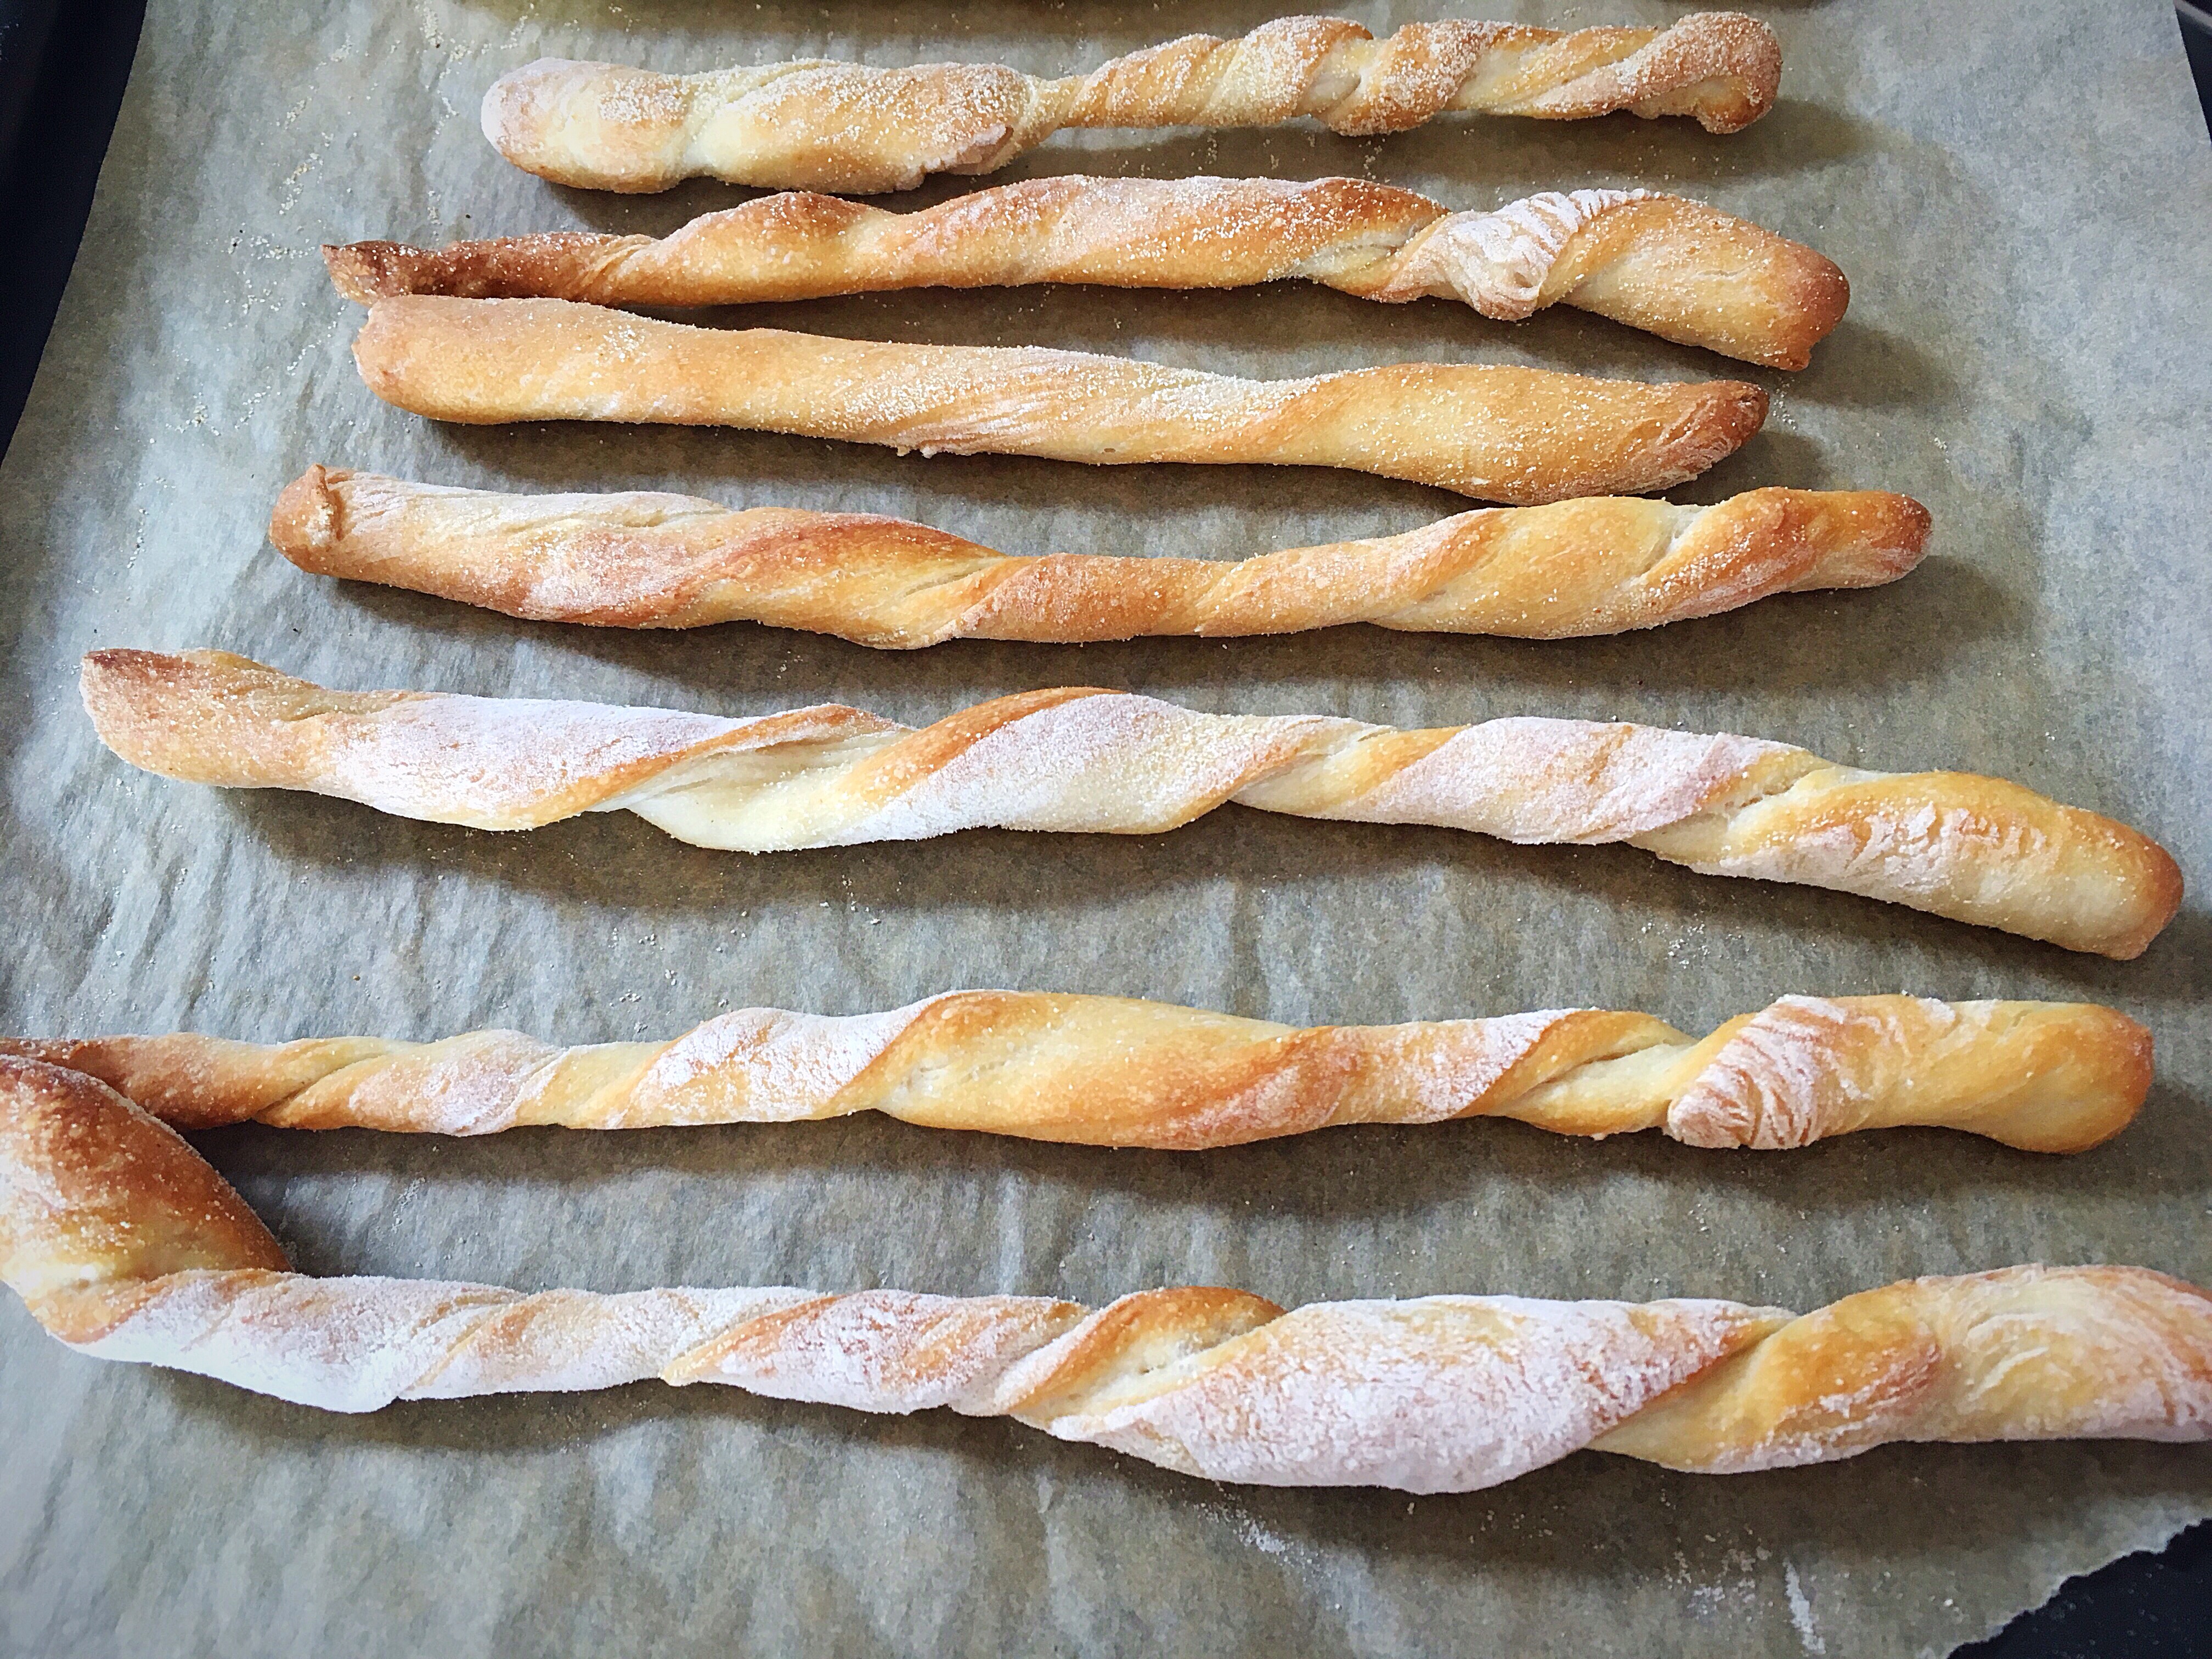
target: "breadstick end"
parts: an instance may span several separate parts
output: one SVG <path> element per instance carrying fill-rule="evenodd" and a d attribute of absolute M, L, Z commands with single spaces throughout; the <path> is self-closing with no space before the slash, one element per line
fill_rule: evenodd
<path fill-rule="evenodd" d="M 1736 498 L 1747 505 L 1772 503 L 1778 521 L 1807 552 L 1808 562 L 1785 590 L 1794 592 L 1868 587 L 1887 584 L 1909 574 L 1924 559 L 1933 520 L 1924 505 L 1909 496 L 1885 491 L 1811 491 L 1768 487 Z"/>
<path fill-rule="evenodd" d="M 682 151 L 689 98 L 684 79 L 605 63 L 543 58 L 502 75 L 487 91 L 480 108 L 480 125 L 488 141 L 509 162 L 554 184 L 632 193 L 663 190 L 684 176 Z"/>
<path fill-rule="evenodd" d="M 1924 558 L 1933 526 L 1932 516 L 1925 506 L 1912 497 L 1891 492 L 1838 492 L 1830 498 L 1836 521 L 1830 546 L 1801 586 L 1867 586 L 1883 585 L 1911 573 Z"/>
<path fill-rule="evenodd" d="M 402 294 L 374 301 L 352 346 L 357 369 L 368 390 L 387 404 L 432 419 L 472 424 L 494 424 L 516 418 L 514 404 L 486 392 L 503 392 L 527 375 L 516 352 L 544 349 L 530 343 L 532 331 L 580 323 L 590 327 L 629 327 L 633 320 L 595 307 L 560 301 L 482 301 L 438 295 Z"/>
<path fill-rule="evenodd" d="M 2179 911 L 2185 895 L 2184 877 L 2178 863 L 2162 845 L 2130 830 L 2124 832 L 2136 842 L 2137 898 L 2135 926 L 2115 933 L 2104 943 L 2087 945 L 2087 949 L 2116 960 L 2133 960 L 2142 954 Z"/>
<path fill-rule="evenodd" d="M 130 649 L 104 649 L 86 653 L 80 663 L 81 700 L 102 743 L 120 757 L 149 770 L 163 770 L 153 762 L 159 744 L 144 739 L 140 728 L 148 722 L 148 704 L 157 697 L 179 660 L 171 655 Z"/>
<path fill-rule="evenodd" d="M 2021 1150 L 2053 1154 L 2082 1152 L 2121 1132 L 2139 1111 L 2152 1081 L 2151 1033 L 2123 1013 L 2098 1005 L 2011 1002 L 1943 1003 L 1905 995 L 1833 998 L 1790 996 L 1723 1027 L 1700 1046 L 1701 1069 L 1668 1109 L 1666 1129 L 1673 1139 L 1702 1147 L 1788 1148 L 1859 1130 L 1917 1125 L 1966 1130 Z"/>
<path fill-rule="evenodd" d="M 1662 488 L 1702 473 L 1737 451 L 1762 428 L 1769 410 L 1769 396 L 1763 388 L 1747 382 L 1718 380 L 1693 389 L 1698 394 L 1685 412 L 1656 447 L 1655 463 L 1662 465 L 1669 476 L 1666 483 L 1644 488 Z"/>
<path fill-rule="evenodd" d="M 318 463 L 285 488 L 273 507 L 268 532 L 270 541 L 290 561 L 303 569 L 326 574 L 327 556 L 339 539 L 342 503 L 333 486 L 351 475 L 344 471 L 333 472 Z"/>
<path fill-rule="evenodd" d="M 1741 131 L 1771 111 L 1778 98 L 1783 59 L 1778 40 L 1765 22 L 1738 12 L 1695 13 L 1679 19 L 1661 40 L 1672 45 L 1683 60 L 1703 59 L 1709 65 L 1706 78 L 1683 89 L 1695 118 L 1706 131 L 1723 135 Z"/>
<path fill-rule="evenodd" d="M 1732 381 L 1716 383 L 1715 391 L 1723 396 L 1718 406 L 1721 428 L 1728 437 L 1730 453 L 1761 429 L 1770 411 L 1770 396 L 1763 388 L 1751 383 Z"/>
<path fill-rule="evenodd" d="M 2084 1151 L 2116 1135 L 2134 1120 L 2146 1101 L 2155 1077 L 2155 1042 L 2150 1029 L 2119 1012 L 2094 1005 L 2083 1005 L 2080 1015 L 2084 1030 L 2083 1048 L 2095 1055 L 2097 1073 L 2103 1083 L 2106 1112 L 2102 1121 L 2092 1124 L 2085 1121 L 2082 1138 L 2061 1150 Z"/>
<path fill-rule="evenodd" d="M 88 653 L 81 665 L 82 697 L 100 740 L 119 757 L 143 769 L 189 781 L 235 787 L 306 787 L 320 763 L 316 715 L 373 713 L 409 698 L 408 694 L 333 692 L 231 653 L 207 650 L 173 653 L 108 648 Z"/>
<path fill-rule="evenodd" d="M 185 659 L 173 654 L 132 649 L 104 649 L 86 653 L 80 665 L 80 698 L 101 741 L 117 755 L 142 769 L 175 776 L 180 763 L 170 751 L 191 742 L 190 734 L 161 716 L 161 707 L 190 672 Z"/>
<path fill-rule="evenodd" d="M 28 1301 L 192 1269 L 286 1268 L 289 1265 L 275 1238 L 229 1185 L 175 1132 L 100 1081 L 80 1073 L 29 1059 L 0 1056 L 0 1279 Z"/>
<path fill-rule="evenodd" d="M 1896 545 L 1910 551 L 1914 564 L 1923 556 L 1933 526 L 1932 515 L 1924 504 L 1908 495 L 1883 492 L 1887 504 L 1899 528 Z"/>
<path fill-rule="evenodd" d="M 562 83 L 580 78 L 577 73 L 608 67 L 554 58 L 541 58 L 502 74 L 488 88 L 479 107 L 480 127 L 486 139 L 501 156 L 522 169 L 560 182 L 548 159 L 540 154 L 546 108 Z"/>
<path fill-rule="evenodd" d="M 1769 274 L 1774 302 L 1767 319 L 1770 342 L 1762 347 L 1729 352 L 1766 367 L 1796 372 L 1809 367 L 1814 349 L 1833 331 L 1847 312 L 1850 294 L 1848 279 L 1838 264 L 1813 249 L 1773 238 L 1780 250 Z"/>
<path fill-rule="evenodd" d="M 388 241 L 370 241 L 343 245 L 323 245 L 322 252 L 333 284 L 342 297 L 367 307 L 380 299 L 414 291 L 409 267 L 426 255 L 424 251 L 404 244 Z"/>

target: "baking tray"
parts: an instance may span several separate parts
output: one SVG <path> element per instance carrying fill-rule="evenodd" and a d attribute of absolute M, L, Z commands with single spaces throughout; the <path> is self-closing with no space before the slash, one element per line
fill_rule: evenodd
<path fill-rule="evenodd" d="M 1645 182 L 1697 194 L 1831 251 L 1855 278 L 1853 313 L 1751 446 L 1681 499 L 1772 483 L 1905 488 L 1936 513 L 1936 556 L 1910 581 L 1876 595 L 1808 596 L 1656 635 L 1553 647 L 1368 635 L 1056 649 L 965 644 L 908 659 L 749 628 L 660 639 L 537 628 L 403 595 L 311 582 L 258 544 L 274 489 L 311 459 L 524 489 L 659 484 L 723 496 L 899 511 L 1003 546 L 1214 553 L 1405 527 L 1457 505 L 1430 492 L 1322 472 L 1085 471 L 1024 460 L 904 458 L 762 436 L 592 430 L 440 431 L 383 410 L 358 386 L 313 243 L 588 225 L 659 229 L 738 196 L 706 185 L 638 201 L 556 191 L 505 168 L 474 132 L 473 102 L 497 70 L 545 51 L 683 65 L 801 52 L 1083 64 L 1182 27 L 1249 27 L 1267 8 L 815 8 L 303 7 L 246 17 L 156 3 L 48 361 L 4 467 L 7 836 L 19 947 L 0 968 L 0 1012 L 12 1030 L 200 1028 L 264 1038 L 341 1027 L 416 1036 L 497 1022 L 580 1040 L 663 1030 L 749 1000 L 849 1012 L 963 982 L 1139 993 L 1291 1019 L 1380 1019 L 1581 1002 L 1648 1006 L 1692 1026 L 1796 988 L 2099 997 L 2151 1022 L 2162 1079 L 2139 1126 L 2087 1158 L 2040 1161 L 1935 1133 L 1862 1139 L 1774 1160 L 1556 1142 L 1510 1127 L 1352 1131 L 1196 1159 L 1028 1146 L 870 1124 L 457 1144 L 234 1131 L 204 1139 L 310 1270 L 439 1273 L 523 1284 L 789 1281 L 1107 1295 L 1156 1281 L 1234 1281 L 1282 1299 L 1457 1289 L 1626 1297 L 1698 1291 L 1808 1305 L 1876 1279 L 2030 1258 L 2137 1260 L 2208 1280 L 2203 1121 L 2212 1071 L 2198 905 L 2138 964 L 2104 964 L 1830 896 L 1698 879 L 1619 849 L 1510 849 L 1432 833 L 1218 817 L 1153 842 L 997 836 L 757 862 L 696 853 L 617 819 L 500 839 L 291 796 L 222 796 L 127 773 L 96 746 L 73 702 L 73 659 L 95 644 L 228 645 L 320 678 L 753 710 L 837 696 L 913 720 L 1034 684 L 1103 681 L 1218 708 L 1312 709 L 1425 724 L 1522 710 L 1758 731 L 1872 765 L 1972 764 L 2127 817 L 2206 869 L 2203 725 L 2204 380 L 2169 293 L 2203 263 L 2212 181 L 2164 8 L 2053 8 L 2004 18 L 1900 6 L 1768 8 L 1790 59 L 1782 107 L 1737 140 L 1621 118 L 1574 127 L 1449 123 L 1379 143 L 1309 131 L 1057 139 L 1005 176 L 1072 170 L 1371 174 L 1473 206 L 1547 186 Z M 0 1603 L 9 1638 L 33 1647 L 571 1644 L 1266 1648 L 1940 1648 L 1990 1630 L 2061 1579 L 2212 1510 L 2203 1452 L 2136 1446 L 1893 1449 L 1821 1471 L 1705 1481 L 1585 1455 L 1498 1492 L 1440 1499 L 1212 1489 L 994 1422 L 878 1419 L 655 1389 L 320 1418 L 200 1382 L 76 1361 L 6 1308 L 0 1374 L 10 1446 Z M 1253 374 L 1431 356 L 1680 377 L 1739 370 L 1570 314 L 1509 330 L 1433 303 L 1395 312 L 1292 288 L 1248 295 L 916 295 L 764 309 L 760 319 L 854 335 L 1081 345 Z M 1532 21 L 1600 21 L 1589 8 L 1526 9 Z"/>

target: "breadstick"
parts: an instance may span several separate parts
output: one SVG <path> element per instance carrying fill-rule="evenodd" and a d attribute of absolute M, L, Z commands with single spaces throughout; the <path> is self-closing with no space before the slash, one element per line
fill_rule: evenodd
<path fill-rule="evenodd" d="M 1874 586 L 1898 579 L 1920 561 L 1930 520 L 1917 501 L 1880 492 L 1753 491 L 1707 507 L 1628 497 L 1587 498 L 1538 507 L 1475 510 L 1397 536 L 1278 552 L 1240 562 L 1079 555 L 1012 557 L 918 524 L 872 515 L 774 508 L 733 511 L 697 498 L 661 494 L 524 496 L 446 488 L 316 466 L 285 489 L 272 513 L 270 538 L 301 569 L 424 592 L 527 618 L 632 628 L 690 628 L 743 619 L 829 634 L 881 648 L 916 648 L 960 637 L 1065 642 L 1182 634 L 1220 637 L 1285 633 L 1366 621 L 1391 629 L 1561 638 L 1620 632 L 1711 615 L 1778 592 Z"/>
<path fill-rule="evenodd" d="M 1781 71 L 1779 46 L 1766 26 L 1737 13 L 1687 15 L 1666 28 L 1595 27 L 1568 33 L 1516 25 L 1455 21 L 1408 24 L 1382 41 L 1350 21 L 1315 17 L 1280 18 L 1236 40 L 1193 34 L 1115 59 L 1091 72 L 1045 81 L 1005 66 L 943 64 L 892 69 L 810 59 L 678 76 L 609 64 L 541 59 L 501 76 L 485 94 L 480 116 L 486 137 L 512 163 L 557 184 L 632 192 L 659 191 L 698 175 L 763 189 L 805 188 L 856 193 L 911 189 L 931 173 L 988 173 L 1062 128 L 1261 127 L 1311 116 L 1341 135 L 1372 136 L 1412 129 L 1449 110 L 1565 120 L 1628 110 L 1640 116 L 1691 115 L 1712 133 L 1739 131 L 1772 106 Z"/>
<path fill-rule="evenodd" d="M 590 811 L 629 810 L 693 845 L 759 852 L 924 838 L 971 828 L 1147 834 L 1176 828 L 1227 801 L 1305 817 L 1457 827 L 1525 843 L 1626 842 L 1696 870 L 1829 887 L 2124 959 L 2138 954 L 2179 906 L 2180 874 L 2167 853 L 2136 831 L 2002 781 L 1956 773 L 1882 774 L 1837 765 L 1785 744 L 1613 723 L 1510 717 L 1466 727 L 1405 731 L 1325 716 L 1227 716 L 1094 688 L 1061 688 L 999 697 L 917 731 L 842 705 L 736 720 L 672 711 L 404 691 L 333 692 L 229 653 L 100 650 L 83 659 L 82 696 L 103 742 L 131 763 L 170 776 L 221 786 L 304 788 L 416 818 L 490 829 L 527 829 Z"/>
<path fill-rule="evenodd" d="M 428 1044 L 348 1036 L 263 1046 L 193 1035 L 0 1041 L 0 1051 L 93 1074 L 173 1126 L 198 1129 L 236 1122 L 475 1135 L 536 1124 L 599 1129 L 821 1120 L 874 1110 L 910 1123 L 1079 1144 L 1189 1151 L 1231 1146 L 1349 1123 L 1425 1124 L 1491 1115 L 1592 1138 L 1654 1129 L 1699 1147 L 1786 1148 L 1861 1129 L 1923 1125 L 1965 1129 L 2027 1151 L 2080 1152 L 2119 1132 L 2139 1108 L 2151 1079 L 2150 1033 L 2120 1013 L 2094 1005 L 1790 996 L 1696 1040 L 1646 1014 L 1583 1009 L 1375 1027 L 1291 1027 L 1116 997 L 962 990 L 883 1013 L 836 1018 L 755 1007 L 722 1015 L 672 1041 L 558 1048 L 509 1030 L 481 1030 Z"/>
<path fill-rule="evenodd" d="M 1850 289 L 1840 270 L 1814 251 L 1699 203 L 1640 190 L 1544 192 L 1489 213 L 1455 213 L 1412 192 L 1364 179 L 1073 179 L 1024 180 L 902 215 L 817 193 L 777 195 L 696 219 L 668 238 L 556 234 L 458 243 L 435 252 L 381 240 L 323 249 L 337 288 L 360 304 L 410 293 L 473 298 L 551 297 L 613 306 L 714 306 L 928 287 L 975 288 L 1054 283 L 1156 289 L 1226 289 L 1300 277 L 1382 302 L 1455 296 L 1491 319 L 1517 322 L 1556 302 L 1574 306 L 1673 340 L 1772 367 L 1799 370 L 1844 313 Z"/>
<path fill-rule="evenodd" d="M 1899 1282 L 1803 1315 L 1723 1301 L 1680 1298 L 1638 1304 L 1455 1295 L 1282 1306 L 1241 1291 L 1192 1287 L 1127 1295 L 1103 1308 L 1030 1296 L 944 1297 L 878 1289 L 843 1296 L 786 1288 L 524 1292 L 480 1285 L 296 1274 L 254 1212 L 175 1132 L 91 1077 L 30 1060 L 0 1059 L 0 1274 L 53 1335 L 85 1355 L 169 1366 L 328 1411 L 367 1412 L 398 1400 L 600 1389 L 654 1377 L 894 1414 L 934 1408 L 1014 1419 L 1063 1440 L 1097 1443 L 1206 1480 L 1277 1486 L 1376 1486 L 1412 1492 L 1469 1491 L 1498 1484 L 1589 1447 L 1696 1473 L 1735 1473 L 1835 1461 L 1889 1442 L 2115 1438 L 2195 1443 L 2212 1437 L 2212 1296 L 2142 1267 L 2029 1267 Z"/>
<path fill-rule="evenodd" d="M 478 424 L 568 419 L 725 426 L 890 446 L 903 452 L 1018 454 L 1112 465 L 1159 462 L 1307 465 L 1346 468 L 1522 505 L 1589 495 L 1648 493 L 1692 477 L 1741 446 L 1764 422 L 1766 394 L 1745 382 L 1644 384 L 1511 368 L 1411 363 L 1291 380 L 1253 381 L 1133 360 L 1038 348 L 955 347 L 856 341 L 765 330 L 707 330 L 571 301 L 402 296 L 376 302 L 354 346 L 365 382 L 387 403 L 434 419 Z"/>

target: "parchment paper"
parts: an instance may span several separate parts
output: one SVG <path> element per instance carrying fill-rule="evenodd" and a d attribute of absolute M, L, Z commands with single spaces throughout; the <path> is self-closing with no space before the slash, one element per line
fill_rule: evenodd
<path fill-rule="evenodd" d="M 1802 376 L 1756 373 L 1563 309 L 1510 328 L 1439 301 L 1389 309 L 1310 287 L 1198 296 L 1058 290 L 913 295 L 762 309 L 760 320 L 860 337 L 1077 346 L 1262 375 L 1432 357 L 1668 377 L 1754 374 L 1778 393 L 1767 431 L 1680 499 L 1777 483 L 1906 489 L 1934 510 L 1935 556 L 1881 592 L 1802 598 L 1621 640 L 1549 645 L 1382 634 L 1060 648 L 963 643 L 906 656 L 747 626 L 656 635 L 530 625 L 420 597 L 303 576 L 262 541 L 274 493 L 311 461 L 520 489 L 638 487 L 907 514 L 1006 549 L 1231 554 L 1413 526 L 1463 502 L 1346 473 L 930 459 L 768 435 L 605 428 L 443 429 L 382 407 L 359 384 L 317 243 L 593 227 L 663 231 L 739 195 L 708 184 L 639 199 L 554 190 L 501 162 L 477 132 L 477 100 L 499 71 L 547 52 L 684 68 L 799 55 L 997 59 L 1054 73 L 1189 28 L 1246 29 L 1273 3 L 909 5 L 155 0 L 76 272 L 0 485 L 6 918 L 0 1024 L 32 1034 L 190 1028 L 262 1040 L 349 1030 L 425 1037 L 495 1024 L 578 1042 L 664 1033 L 745 1003 L 857 1012 L 969 984 L 1142 994 L 1293 1021 L 1378 1021 L 1581 1004 L 1649 1008 L 1692 1030 L 1790 991 L 2103 999 L 2154 1026 L 2160 1079 L 2137 1126 L 2092 1155 L 2048 1160 L 1932 1131 L 1862 1136 L 1790 1155 L 1711 1154 L 1644 1137 L 1594 1146 L 1503 1124 L 1343 1131 L 1209 1156 L 1113 1153 L 916 1130 L 886 1121 L 603 1135 L 532 1130 L 478 1142 L 232 1130 L 202 1140 L 306 1268 L 618 1289 L 684 1281 L 1113 1295 L 1168 1281 L 1241 1285 L 1281 1301 L 1473 1290 L 1561 1297 L 1712 1294 L 1804 1307 L 1899 1276 L 2031 1260 L 2139 1261 L 2212 1284 L 2212 972 L 2200 899 L 2137 963 L 2116 965 L 1838 896 L 1692 875 L 1626 849 L 1517 849 L 1450 831 L 1302 823 L 1231 809 L 1152 840 L 997 835 L 756 860 L 690 849 L 618 813 L 510 837 L 404 822 L 308 795 L 212 792 L 136 773 L 100 748 L 76 698 L 76 659 L 94 646 L 227 647 L 339 686 L 412 685 L 749 712 L 842 698 L 918 723 L 1002 691 L 1066 682 L 1127 686 L 1213 710 L 1317 711 L 1426 726 L 1523 711 L 1771 734 L 1850 763 L 1989 770 L 2138 824 L 2212 876 L 2205 343 L 2190 323 L 2212 252 L 2212 163 L 2166 0 L 1991 7 L 1960 0 L 1763 4 L 1787 52 L 1782 104 L 1743 137 L 1712 139 L 1689 124 L 1444 122 L 1382 143 L 1279 131 L 1060 137 L 1008 173 L 1369 173 L 1475 207 L 1544 187 L 1650 184 L 1699 196 L 1829 251 L 1853 279 L 1851 313 Z M 0 1642 L 15 1652 L 584 1651 L 1940 1652 L 2212 1509 L 2207 1450 L 2130 1444 L 1899 1448 L 1807 1472 L 1703 1480 L 1587 1453 L 1497 1491 L 1449 1498 L 1216 1488 L 999 1421 L 880 1419 L 696 1388 L 410 1406 L 352 1420 L 62 1351 L 8 1297 L 0 1308 Z M 1679 15 L 1658 0 L 1486 5 L 1477 11 L 1571 24 Z M 1348 5 L 1378 32 L 1433 6 Z"/>

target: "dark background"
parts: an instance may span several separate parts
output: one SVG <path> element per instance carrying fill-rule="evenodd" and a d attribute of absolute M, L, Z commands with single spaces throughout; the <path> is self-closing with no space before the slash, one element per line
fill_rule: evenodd
<path fill-rule="evenodd" d="M 0 433 L 13 436 L 82 232 L 143 21 L 144 0 L 0 0 L 0 198 L 11 234 L 0 270 Z M 2212 1522 L 2185 1529 L 2162 1553 L 2135 1554 L 2069 1583 L 2044 1607 L 2023 1614 L 1995 1638 L 1957 1650 L 1961 1659 L 2162 1659 L 2212 1652 Z M 2177 19 L 2212 128 L 2212 10 L 2180 0 Z"/>

